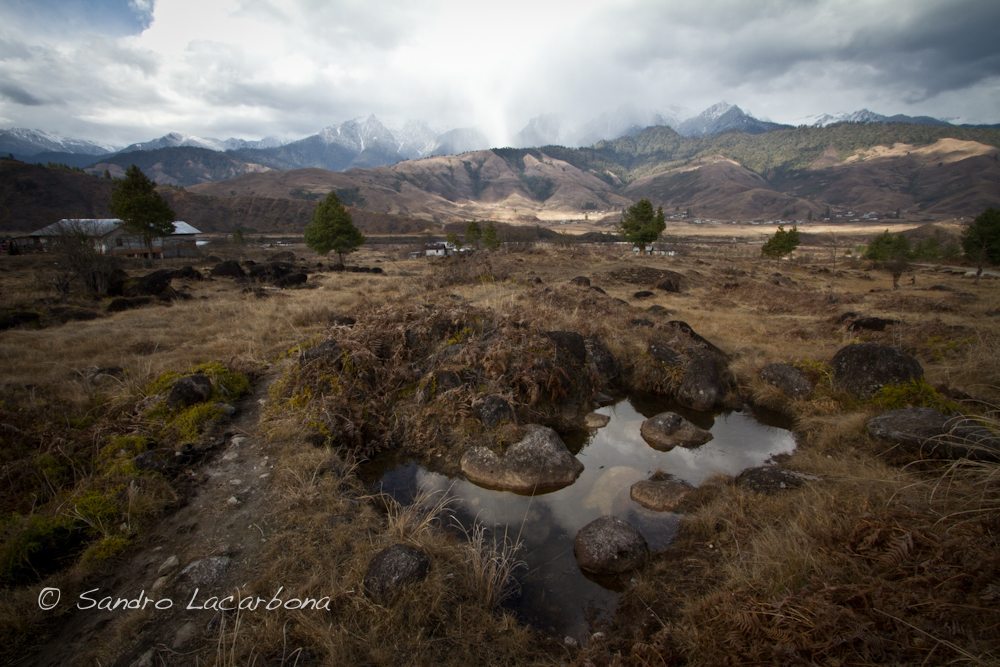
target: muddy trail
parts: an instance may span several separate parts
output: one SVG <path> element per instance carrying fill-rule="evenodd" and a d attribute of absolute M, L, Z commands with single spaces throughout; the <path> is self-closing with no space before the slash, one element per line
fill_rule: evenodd
<path fill-rule="evenodd" d="M 278 370 L 274 369 L 256 382 L 252 393 L 237 404 L 237 413 L 227 427 L 224 443 L 214 457 L 194 470 L 195 480 L 185 505 L 163 518 L 141 541 L 137 549 L 73 591 L 62 591 L 47 639 L 14 665 L 67 665 L 72 664 L 135 665 L 188 664 L 195 654 L 216 643 L 234 614 L 219 611 L 225 596 L 250 595 L 242 590 L 259 563 L 258 556 L 270 533 L 266 520 L 273 460 L 268 456 L 258 426 L 267 391 Z M 117 610 L 106 609 L 117 602 Z"/>

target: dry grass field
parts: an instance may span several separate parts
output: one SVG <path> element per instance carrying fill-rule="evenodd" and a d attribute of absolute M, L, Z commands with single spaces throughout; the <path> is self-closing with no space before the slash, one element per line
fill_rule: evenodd
<path fill-rule="evenodd" d="M 890 277 L 835 249 L 803 247 L 791 261 L 762 260 L 757 246 L 708 240 L 679 243 L 676 256 L 637 257 L 621 246 L 525 245 L 448 260 L 406 259 L 406 247 L 367 247 L 349 260 L 383 273 L 337 272 L 302 246 L 291 248 L 311 274 L 303 287 L 284 289 L 222 277 L 172 280 L 174 298 L 119 312 L 84 296 L 57 297 L 51 256 L 0 257 L 0 312 L 38 314 L 0 333 L 0 455 L 3 507 L 0 614 L 3 659 L 14 664 L 694 664 L 997 664 L 1000 660 L 1000 479 L 996 462 L 923 460 L 868 437 L 864 423 L 887 406 L 948 405 L 996 430 L 1000 391 L 1000 299 L 995 278 L 977 282 L 945 267 L 919 266 L 893 291 Z M 780 411 L 792 419 L 799 446 L 781 465 L 812 477 L 805 486 L 771 496 L 715 478 L 688 497 L 676 542 L 632 577 L 612 621 L 580 647 L 523 625 L 500 603 L 518 558 L 508 545 L 446 530 L 447 499 L 431 498 L 405 507 L 363 485 L 358 471 L 365 457 L 397 449 L 452 474 L 469 442 L 508 443 L 511 434 L 486 432 L 472 416 L 478 396 L 460 388 L 445 402 L 414 369 L 424 357 L 449 366 L 482 364 L 481 382 L 551 424 L 574 418 L 559 407 L 581 388 L 555 367 L 537 363 L 539 331 L 571 331 L 600 339 L 621 366 L 622 392 L 668 390 L 672 382 L 648 361 L 648 340 L 678 319 L 727 354 L 742 401 Z M 103 612 L 70 608 L 80 593 L 96 588 L 122 596 L 188 590 L 165 561 L 174 554 L 182 564 L 215 557 L 228 563 L 211 587 L 267 597 L 280 585 L 298 597 L 329 597 L 329 610 Z M 867 341 L 896 346 L 916 356 L 928 382 L 886 404 L 849 396 L 831 386 L 829 360 L 846 344 Z M 420 547 L 433 562 L 427 577 L 384 605 L 364 594 L 365 568 L 376 553 L 395 542 Z M 757 377 L 770 362 L 792 362 L 812 376 L 817 388 L 809 399 L 791 400 Z M 182 411 L 161 400 L 173 381 L 196 368 L 212 378 L 212 398 Z M 275 248 L 213 247 L 218 256 L 266 262 Z M 655 288 L 645 269 L 677 271 L 685 281 L 679 293 Z M 847 313 L 898 320 L 881 331 L 849 330 Z M 60 587 L 64 602 L 52 612 L 38 608 L 41 588 Z M 131 276 L 182 266 L 128 266 Z M 316 349 L 336 349 L 326 358 L 309 356 Z M 206 277 L 212 264 L 192 262 Z M 570 282 L 582 275 L 592 287 Z"/>

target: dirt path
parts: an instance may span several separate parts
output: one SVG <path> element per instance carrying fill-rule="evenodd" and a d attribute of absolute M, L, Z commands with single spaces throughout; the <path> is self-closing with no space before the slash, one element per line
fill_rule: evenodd
<path fill-rule="evenodd" d="M 190 664 L 194 659 L 191 653 L 219 640 L 222 623 L 231 622 L 212 606 L 211 598 L 233 595 L 250 577 L 269 532 L 261 517 L 266 515 L 273 462 L 269 459 L 258 431 L 261 408 L 276 370 L 258 381 L 252 394 L 239 404 L 237 414 L 227 428 L 228 437 L 216 457 L 195 471 L 199 480 L 186 505 L 164 519 L 144 537 L 135 551 L 105 576 L 91 580 L 78 591 L 64 591 L 58 608 L 64 612 L 58 627 L 37 651 L 16 664 L 29 665 L 139 665 Z M 126 598 L 145 609 L 103 610 L 102 598 Z"/>

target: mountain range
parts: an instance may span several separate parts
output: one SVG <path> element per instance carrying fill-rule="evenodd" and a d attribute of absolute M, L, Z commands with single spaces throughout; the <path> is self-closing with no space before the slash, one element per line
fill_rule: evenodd
<path fill-rule="evenodd" d="M 989 206 L 1000 207 L 1000 130 L 946 125 L 883 123 L 840 123 L 822 127 L 799 126 L 758 133 L 734 132 L 688 138 L 666 126 L 656 126 L 588 147 L 499 148 L 410 160 L 383 166 L 338 172 L 320 168 L 276 170 L 258 164 L 255 171 L 232 172 L 228 179 L 163 190 L 180 217 L 207 231 L 224 231 L 237 225 L 260 230 L 301 231 L 318 200 L 334 190 L 360 220 L 382 230 L 440 229 L 441 224 L 480 219 L 534 226 L 576 221 L 610 229 L 620 218 L 622 208 L 646 197 L 674 218 L 759 219 L 849 219 L 867 212 L 876 217 L 899 214 L 910 219 L 976 215 Z M 31 229 L 31 223 L 105 213 L 112 181 L 69 169 L 46 168 L 5 159 L 0 174 L 0 229 Z M 139 165 L 151 176 L 179 169 L 173 162 L 198 163 L 218 174 L 234 155 L 192 146 L 129 153 L 132 159 L 148 158 L 151 163 Z M 372 148 L 367 138 L 362 153 Z"/>
<path fill-rule="evenodd" d="M 373 115 L 324 128 L 317 133 L 292 142 L 273 137 L 258 140 L 205 138 L 173 132 L 149 141 L 135 143 L 122 148 L 20 128 L 0 131 L 0 155 L 9 154 L 24 161 L 86 167 L 93 173 L 119 175 L 131 164 L 137 164 L 160 183 L 183 186 L 231 178 L 242 173 L 307 168 L 318 168 L 336 171 L 385 166 L 408 160 L 444 155 L 455 155 L 490 147 L 489 139 L 477 128 L 458 128 L 438 133 L 421 121 L 407 122 L 402 128 L 390 129 Z M 632 137 L 648 127 L 669 127 L 687 138 L 710 137 L 731 132 L 758 134 L 792 127 L 756 118 L 736 105 L 720 102 L 689 118 L 678 108 L 656 111 L 625 105 L 578 125 L 555 113 L 532 118 L 513 138 L 512 147 L 523 148 L 546 146 L 584 147 L 621 137 Z M 928 117 L 886 116 L 864 109 L 847 114 L 824 114 L 803 120 L 802 125 L 825 127 L 839 123 L 872 124 L 901 123 L 951 126 L 945 121 Z"/>

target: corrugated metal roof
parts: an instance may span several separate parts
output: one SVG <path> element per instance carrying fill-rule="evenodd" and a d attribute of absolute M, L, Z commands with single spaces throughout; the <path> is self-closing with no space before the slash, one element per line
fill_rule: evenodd
<path fill-rule="evenodd" d="M 174 229 L 174 234 L 198 234 L 202 232 L 189 224 L 183 221 L 173 221 Z"/>
<path fill-rule="evenodd" d="M 121 219 L 60 219 L 62 220 L 28 234 L 33 237 L 44 237 L 61 236 L 69 232 L 79 231 L 91 236 L 103 236 L 117 228 L 121 223 Z"/>
<path fill-rule="evenodd" d="M 101 237 L 113 231 L 122 225 L 122 220 L 115 218 L 110 219 L 64 219 L 40 229 L 30 233 L 29 237 L 51 237 L 60 236 L 68 232 L 80 231 L 88 236 Z M 197 229 L 183 221 L 173 221 L 174 235 L 187 235 L 202 233 Z"/>

